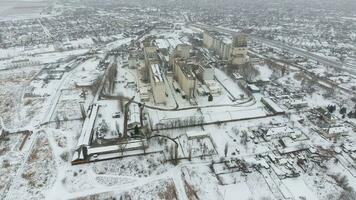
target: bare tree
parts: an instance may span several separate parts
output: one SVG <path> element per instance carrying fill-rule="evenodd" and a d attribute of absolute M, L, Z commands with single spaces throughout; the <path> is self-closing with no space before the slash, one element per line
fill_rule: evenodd
<path fill-rule="evenodd" d="M 225 157 L 227 157 L 228 151 L 229 146 L 227 142 L 225 145 L 224 152 Z"/>
<path fill-rule="evenodd" d="M 248 81 L 252 81 L 255 77 L 259 75 L 259 71 L 252 65 L 248 63 L 243 65 L 239 68 L 239 73 Z"/>
<path fill-rule="evenodd" d="M 116 131 L 119 136 L 120 137 L 121 137 L 120 128 L 120 127 L 117 121 L 116 120 L 115 125 Z"/>
<path fill-rule="evenodd" d="M 123 112 L 124 108 L 124 97 L 122 93 L 121 92 L 117 95 L 119 96 L 118 103 L 120 105 L 118 105 L 121 112 Z"/>
<path fill-rule="evenodd" d="M 83 119 L 87 118 L 86 117 L 86 113 L 84 107 L 84 106 L 81 102 L 80 106 L 81 114 Z"/>
<path fill-rule="evenodd" d="M 246 131 L 242 131 L 241 139 L 240 143 L 241 141 L 241 144 L 246 145 L 247 143 L 248 135 L 247 137 L 247 132 Z"/>
<path fill-rule="evenodd" d="M 108 91 L 112 93 L 114 88 L 115 80 L 115 79 L 117 75 L 117 64 L 112 64 L 108 70 L 107 83 Z"/>
<path fill-rule="evenodd" d="M 58 116 L 59 115 L 56 115 L 55 120 L 56 125 L 56 129 L 59 129 L 60 127 L 60 120 Z"/>
<path fill-rule="evenodd" d="M 192 150 L 191 145 L 189 145 L 188 150 L 188 160 L 191 161 L 192 157 Z"/>
<path fill-rule="evenodd" d="M 338 198 L 340 200 L 352 200 L 356 199 L 356 192 L 352 190 L 351 191 L 345 190 L 343 190 L 340 194 Z"/>
<path fill-rule="evenodd" d="M 170 158 L 172 161 L 173 163 L 174 161 L 174 148 L 171 144 L 169 152 L 170 156 Z"/>
<path fill-rule="evenodd" d="M 178 146 L 176 145 L 173 146 L 175 147 L 174 150 L 175 150 L 174 153 L 174 162 L 176 166 L 178 163 Z"/>

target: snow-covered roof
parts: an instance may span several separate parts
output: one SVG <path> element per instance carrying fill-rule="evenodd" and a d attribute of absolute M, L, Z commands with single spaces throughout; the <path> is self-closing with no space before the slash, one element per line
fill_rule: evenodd
<path fill-rule="evenodd" d="M 248 85 L 252 91 L 259 91 L 260 90 L 257 86 L 253 84 L 250 84 Z"/>
<path fill-rule="evenodd" d="M 78 140 L 78 146 L 84 145 L 89 146 L 90 144 L 90 143 L 92 132 L 93 127 L 99 107 L 97 104 L 94 104 L 92 107 L 92 108 L 89 115 L 85 120 L 83 126 L 80 136 L 80 137 Z"/>
<path fill-rule="evenodd" d="M 277 113 L 283 113 L 284 111 L 284 110 L 280 108 L 277 104 L 270 99 L 271 98 L 262 97 L 261 100 L 263 103 L 268 104 L 268 106 L 269 106 Z"/>
<path fill-rule="evenodd" d="M 117 152 L 121 151 L 121 148 L 124 148 L 125 150 L 129 150 L 142 148 L 143 143 L 139 140 L 135 140 L 126 143 L 121 147 L 118 145 L 112 145 L 108 146 L 96 147 L 88 148 L 88 155 L 101 154 L 108 153 Z"/>
<path fill-rule="evenodd" d="M 287 135 L 285 134 L 289 135 L 294 132 L 290 127 L 286 126 L 281 126 L 283 127 L 275 127 L 271 128 L 268 130 L 266 135 L 268 136 L 272 136 Z"/>
<path fill-rule="evenodd" d="M 349 128 L 348 127 L 340 126 L 338 127 L 332 127 L 328 129 L 328 134 L 338 134 L 345 133 L 349 132 Z"/>
<path fill-rule="evenodd" d="M 307 105 L 308 103 L 308 102 L 302 99 L 294 99 L 289 102 L 292 106 L 301 105 Z"/>
<path fill-rule="evenodd" d="M 163 79 L 160 68 L 158 64 L 153 64 L 151 65 L 152 75 L 155 82 L 163 82 Z"/>
<path fill-rule="evenodd" d="M 130 117 L 129 121 L 130 125 L 132 123 L 140 123 L 140 109 L 138 105 L 136 104 L 130 104 Z"/>
<path fill-rule="evenodd" d="M 281 154 L 285 154 L 294 152 L 299 151 L 305 150 L 309 149 L 309 146 L 304 144 L 300 144 L 302 145 L 297 145 L 289 147 L 284 148 L 282 149 L 283 148 L 278 149 Z"/>
<path fill-rule="evenodd" d="M 170 43 L 165 39 L 156 39 L 156 43 L 158 48 L 161 49 L 168 49 L 170 47 Z"/>
<path fill-rule="evenodd" d="M 171 38 L 167 39 L 168 42 L 173 49 L 177 47 L 176 46 L 180 45 L 178 44 L 184 44 L 177 38 Z"/>

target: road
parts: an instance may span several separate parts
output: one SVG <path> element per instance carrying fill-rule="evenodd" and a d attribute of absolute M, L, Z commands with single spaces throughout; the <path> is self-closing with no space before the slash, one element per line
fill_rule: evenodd
<path fill-rule="evenodd" d="M 59 101 L 60 95 L 61 97 L 62 89 L 63 85 L 67 83 L 69 78 L 77 71 L 75 69 L 83 63 L 87 61 L 88 59 L 82 61 L 77 63 L 68 73 L 63 76 L 54 94 L 51 95 L 51 97 L 48 109 L 41 122 L 41 126 L 50 122 L 57 105 Z"/>
<path fill-rule="evenodd" d="M 180 108 L 178 107 L 172 108 L 168 108 L 150 105 L 145 104 L 145 107 L 153 110 L 168 111 L 176 111 L 189 110 L 201 108 L 205 108 L 222 107 L 231 107 L 229 106 L 236 107 L 246 107 L 254 105 L 256 102 L 255 98 L 253 96 L 241 102 L 230 104 L 219 104 L 200 106 L 193 106 Z M 104 99 L 113 99 L 118 100 L 123 99 L 139 105 L 140 104 L 142 104 L 142 102 L 140 102 L 130 99 L 132 98 L 122 96 L 106 95 L 104 95 L 100 96 Z M 246 104 L 249 103 L 251 104 Z"/>
<path fill-rule="evenodd" d="M 48 37 L 53 39 L 53 37 L 47 28 L 48 27 L 46 27 L 42 24 L 40 19 L 36 20 L 38 21 L 44 32 Z"/>
<path fill-rule="evenodd" d="M 274 47 L 279 48 L 283 50 L 291 53 L 297 55 L 316 61 L 326 66 L 328 66 L 342 71 L 347 72 L 353 75 L 356 75 L 356 69 L 349 68 L 345 68 L 341 62 L 334 61 L 318 55 L 314 54 L 302 49 L 296 48 L 286 44 L 276 41 L 270 40 L 253 35 L 248 35 L 251 39 L 268 45 Z M 222 32 L 233 35 L 234 34 L 238 34 L 239 32 L 229 29 L 220 27 L 216 27 L 202 24 L 193 24 L 191 25 L 201 29 L 212 30 L 220 32 Z"/>

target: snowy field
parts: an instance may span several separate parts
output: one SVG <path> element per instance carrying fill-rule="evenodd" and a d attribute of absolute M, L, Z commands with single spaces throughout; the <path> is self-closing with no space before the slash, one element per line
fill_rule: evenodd
<path fill-rule="evenodd" d="M 259 73 L 252 79 L 261 91 L 249 92 L 221 69 L 214 69 L 214 80 L 221 91 L 210 99 L 207 94 L 197 94 L 190 100 L 173 88 L 173 76 L 168 63 L 161 70 L 168 73 L 163 78 L 167 103 L 158 104 L 154 102 L 152 86 L 145 78 L 145 64 L 143 47 L 155 43 L 149 40 L 151 36 L 171 54 L 178 45 L 200 42 L 202 30 L 190 27 L 182 21 L 190 16 L 184 12 L 177 23 L 167 23 L 174 28 L 154 29 L 140 38 L 135 32 L 141 25 L 148 30 L 143 24 L 152 19 L 159 25 L 156 14 L 153 18 L 142 17 L 135 26 L 130 27 L 131 19 L 123 26 L 127 30 L 98 38 L 89 36 L 79 39 L 69 39 L 62 41 L 60 46 L 51 44 L 38 44 L 31 47 L 16 47 L 0 50 L 0 131 L 5 130 L 6 134 L 0 136 L 0 199 L 43 199 L 58 200 L 67 199 L 90 200 L 112 199 L 129 200 L 272 200 L 277 199 L 300 200 L 355 200 L 356 176 L 355 119 L 350 117 L 355 112 L 355 99 L 351 94 L 331 87 L 325 82 L 317 80 L 299 68 L 280 63 L 264 63 L 253 66 Z M 346 88 L 355 84 L 354 77 L 337 73 L 326 76 L 329 70 L 321 65 L 309 70 L 317 77 L 327 78 Z M 2 7 L 6 2 L 1 2 L 0 7 L 0 19 L 3 14 L 11 16 L 18 2 L 8 3 L 9 7 Z M 295 42 L 302 46 L 314 46 L 308 41 L 294 40 L 290 38 L 278 37 L 280 41 Z M 261 102 L 261 98 L 268 98 L 283 109 L 279 114 L 269 104 Z M 28 10 L 24 5 L 24 15 L 19 17 L 36 17 L 37 10 Z M 290 107 L 286 104 L 296 99 L 307 104 L 300 107 Z M 281 26 L 263 26 L 261 31 L 282 30 Z M 261 58 L 283 58 L 271 52 L 267 52 Z M 136 65 L 130 66 L 128 57 L 136 55 Z M 73 162 L 75 155 L 88 156 L 77 162 Z M 20 60 L 26 60 L 25 64 L 13 67 Z M 145 8 L 149 12 L 161 12 L 150 8 Z M 129 134 L 123 135 L 130 124 Z M 122 17 L 118 15 L 115 20 L 120 21 Z M 134 98 L 131 103 L 125 98 Z M 191 52 L 204 48 L 200 46 Z M 215 60 L 216 55 L 208 55 Z M 47 3 L 37 2 L 41 6 Z M 149 99 L 144 102 L 142 96 Z M 301 64 L 306 67 L 307 61 Z M 280 69 L 286 67 L 286 72 Z"/>

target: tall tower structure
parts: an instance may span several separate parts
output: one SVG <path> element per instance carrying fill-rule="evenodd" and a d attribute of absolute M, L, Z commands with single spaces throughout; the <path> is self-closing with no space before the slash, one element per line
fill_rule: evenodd
<path fill-rule="evenodd" d="M 247 40 L 247 36 L 245 35 L 234 35 L 233 38 L 231 54 L 231 63 L 235 65 L 241 65 L 246 63 L 249 62 L 249 56 L 247 55 L 248 51 Z"/>

